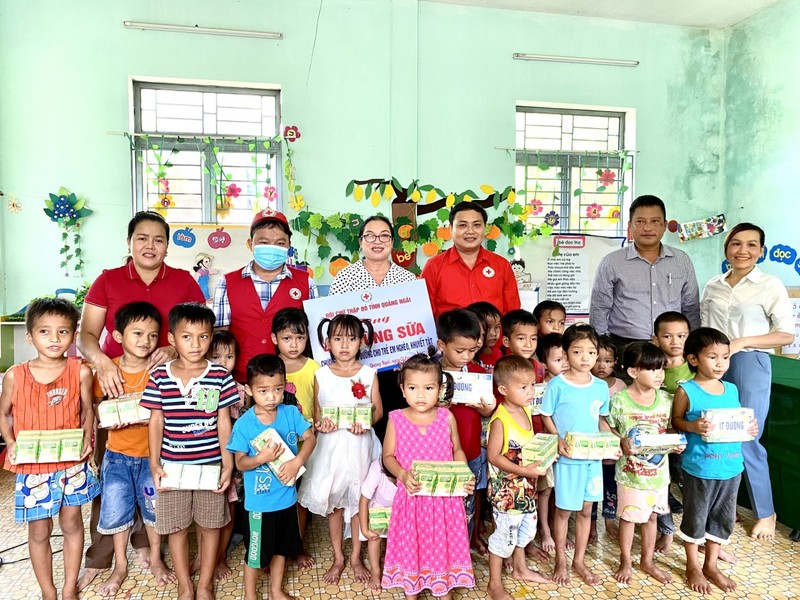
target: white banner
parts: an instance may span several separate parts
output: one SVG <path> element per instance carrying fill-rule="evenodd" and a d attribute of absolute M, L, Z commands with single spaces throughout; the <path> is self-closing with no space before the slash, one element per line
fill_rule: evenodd
<path fill-rule="evenodd" d="M 435 325 L 425 281 L 418 280 L 413 282 L 347 293 L 304 301 L 304 308 L 310 323 L 309 335 L 314 359 L 324 366 L 333 362 L 330 354 L 322 348 L 316 334 L 317 326 L 322 319 L 344 313 L 351 314 L 363 320 L 368 319 L 372 322 L 376 337 L 371 348 L 363 346 L 360 361 L 378 370 L 391 369 L 418 352 L 427 353 L 428 345 L 435 345 L 437 338 Z"/>

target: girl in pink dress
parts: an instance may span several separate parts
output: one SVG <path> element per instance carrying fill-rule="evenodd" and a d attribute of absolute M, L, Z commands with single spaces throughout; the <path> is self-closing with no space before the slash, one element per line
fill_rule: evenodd
<path fill-rule="evenodd" d="M 442 366 L 424 354 L 418 354 L 409 359 L 400 370 L 398 380 L 408 408 L 390 412 L 384 441 L 383 458 L 385 467 L 397 478 L 398 488 L 393 503 L 388 535 L 383 577 L 381 583 L 383 588 L 401 587 L 408 598 L 416 599 L 422 590 L 429 589 L 434 596 L 450 599 L 453 587 L 475 587 L 475 582 L 470 554 L 464 503 L 461 497 L 414 496 L 421 488 L 410 470 L 413 460 L 454 461 L 467 462 L 459 441 L 455 420 L 449 410 L 438 407 L 443 378 Z M 452 397 L 452 378 L 445 385 L 445 398 Z M 466 492 L 474 493 L 474 480 L 466 485 Z"/>

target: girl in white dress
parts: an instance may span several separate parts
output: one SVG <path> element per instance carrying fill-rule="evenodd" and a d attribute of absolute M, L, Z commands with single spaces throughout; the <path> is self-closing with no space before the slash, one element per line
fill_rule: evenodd
<path fill-rule="evenodd" d="M 382 417 L 382 406 L 375 369 L 360 364 L 359 357 L 364 341 L 371 347 L 374 332 L 370 322 L 361 320 L 352 315 L 338 315 L 331 319 L 323 319 L 318 326 L 318 335 L 323 346 L 328 349 L 333 359 L 332 363 L 319 369 L 315 374 L 314 391 L 315 396 L 314 421 L 318 437 L 317 447 L 305 465 L 307 470 L 302 479 L 298 495 L 298 502 L 312 512 L 327 517 L 334 555 L 333 566 L 322 576 L 326 584 L 337 584 L 345 565 L 343 538 L 351 531 L 359 532 L 358 511 L 361 492 L 361 483 L 367 474 L 370 464 L 382 455 L 381 446 L 372 428 L 366 429 L 354 422 L 347 427 L 322 414 L 325 407 L 348 407 L 372 404 L 372 425 Z M 357 535 L 353 535 L 350 561 L 355 581 L 367 583 L 371 575 L 361 561 L 361 543 Z M 323 337 L 323 331 L 327 324 L 327 336 Z"/>

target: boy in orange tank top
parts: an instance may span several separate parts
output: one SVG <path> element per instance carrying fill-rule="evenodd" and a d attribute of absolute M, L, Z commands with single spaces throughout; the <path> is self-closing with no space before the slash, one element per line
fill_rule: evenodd
<path fill-rule="evenodd" d="M 63 537 L 64 584 L 60 595 L 65 600 L 78 600 L 77 581 L 84 543 L 84 528 L 80 506 L 89 502 L 100 493 L 98 478 L 85 462 L 92 452 L 92 435 L 94 420 L 92 408 L 92 371 L 78 359 L 70 359 L 64 356 L 75 339 L 79 315 L 77 308 L 67 300 L 43 298 L 32 301 L 26 313 L 27 341 L 36 348 L 37 358 L 14 366 L 6 374 L 0 402 L 0 431 L 8 447 L 5 469 L 16 473 L 15 498 L 15 522 L 28 522 L 28 544 L 32 565 L 44 600 L 57 600 L 57 592 L 53 578 L 51 536 L 54 516 L 58 515 Z M 15 464 L 17 437 L 21 431 L 83 429 L 82 452 L 79 460 L 44 463 Z"/>

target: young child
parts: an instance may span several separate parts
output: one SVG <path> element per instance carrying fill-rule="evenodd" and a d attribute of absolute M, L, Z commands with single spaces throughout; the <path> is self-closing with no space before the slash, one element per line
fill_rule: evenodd
<path fill-rule="evenodd" d="M 535 394 L 535 373 L 531 362 L 520 356 L 510 355 L 502 358 L 497 362 L 494 373 L 494 382 L 505 401 L 497 406 L 491 421 L 488 447 L 489 465 L 489 496 L 492 503 L 495 530 L 489 539 L 489 580 L 487 592 L 492 600 L 508 600 L 512 598 L 505 589 L 501 580 L 504 559 L 512 558 L 511 576 L 515 579 L 543 583 L 552 581 L 527 567 L 525 549 L 535 537 L 538 521 L 536 502 L 538 478 L 546 473 L 536 464 L 523 466 L 521 460 L 521 447 L 535 435 L 530 406 Z"/>
<path fill-rule="evenodd" d="M 258 577 L 261 569 L 269 566 L 270 598 L 281 600 L 292 599 L 283 589 L 286 558 L 295 556 L 302 552 L 302 545 L 296 507 L 297 496 L 294 481 L 298 471 L 314 450 L 316 443 L 310 424 L 303 418 L 296 406 L 283 405 L 286 376 L 284 362 L 275 355 L 259 354 L 248 361 L 246 393 L 253 398 L 253 406 L 234 424 L 227 450 L 234 453 L 237 468 L 244 473 L 245 503 L 249 534 L 246 548 L 245 579 L 245 599 L 254 600 L 261 596 L 257 594 Z M 283 446 L 269 443 L 257 452 L 250 442 L 268 429 L 274 429 L 295 455 L 274 472 L 268 464 L 283 454 Z M 303 442 L 299 449 L 298 440 Z"/>
<path fill-rule="evenodd" d="M 617 365 L 617 352 L 616 347 L 610 337 L 606 335 L 598 336 L 599 351 L 597 360 L 592 370 L 592 374 L 599 379 L 605 381 L 609 388 L 609 394 L 611 398 L 618 392 L 623 390 L 627 387 L 624 381 L 614 376 L 614 371 Z M 617 484 L 615 478 L 615 461 L 603 461 L 602 469 L 603 473 L 604 497 L 602 511 L 605 522 L 606 532 L 613 538 L 618 538 L 619 528 L 615 520 L 616 516 Z M 589 540 L 591 544 L 597 541 L 597 504 L 593 504 L 592 521 Z"/>
<path fill-rule="evenodd" d="M 283 360 L 286 368 L 286 390 L 295 395 L 300 412 L 311 424 L 314 420 L 314 388 L 315 374 L 320 368 L 320 364 L 304 355 L 307 346 L 309 323 L 306 313 L 299 308 L 289 307 L 278 310 L 273 319 L 271 336 L 279 357 Z M 298 503 L 297 507 L 301 538 L 305 538 L 308 516 L 308 510 Z M 303 550 L 297 557 L 297 563 L 301 570 L 309 569 L 315 565 L 314 559 Z"/>
<path fill-rule="evenodd" d="M 195 592 L 190 572 L 188 530 L 193 521 L 198 526 L 201 562 L 196 598 L 206 600 L 213 598 L 214 573 L 217 561 L 220 530 L 230 519 L 226 494 L 233 471 L 233 456 L 224 450 L 231 433 L 230 406 L 239 401 L 236 385 L 229 371 L 205 359 L 211 341 L 215 315 L 211 309 L 199 303 L 182 303 L 172 308 L 169 313 L 169 343 L 176 349 L 177 357 L 152 371 L 140 405 L 151 410 L 149 429 L 150 467 L 158 496 L 156 507 L 156 532 L 169 536 L 169 548 L 178 582 L 178 598 L 192 598 Z M 181 490 L 162 488 L 162 480 L 166 474 L 161 464 L 166 462 L 199 465 L 222 465 L 218 490 Z"/>
<path fill-rule="evenodd" d="M 709 580 L 726 593 L 736 590 L 736 583 L 721 572 L 717 565 L 721 544 L 728 544 L 735 522 L 737 495 L 744 465 L 740 442 L 704 442 L 701 436 L 711 431 L 713 426 L 702 414 L 704 410 L 740 407 L 737 388 L 734 384 L 720 380 L 730 365 L 730 342 L 726 335 L 713 328 L 702 327 L 690 332 L 685 341 L 684 354 L 695 377 L 679 386 L 675 393 L 673 405 L 673 424 L 676 429 L 686 433 L 687 443 L 682 465 L 684 480 L 684 513 L 679 532 L 684 541 L 687 558 L 686 575 L 690 589 L 701 594 L 710 594 L 712 590 Z M 706 547 L 704 565 L 700 566 L 698 548 L 703 543 Z M 758 424 L 754 419 L 748 431 L 754 437 L 758 432 Z"/>
<path fill-rule="evenodd" d="M 501 315 L 498 309 L 490 303 L 485 301 L 480 301 L 469 305 L 465 308 L 475 313 L 481 323 L 483 335 L 483 339 L 481 348 L 474 359 L 487 373 L 491 373 L 497 360 L 503 355 L 498 346 L 501 332 Z"/>
<path fill-rule="evenodd" d="M 482 556 L 488 556 L 488 549 L 485 543 L 480 537 L 475 526 L 476 516 L 482 514 L 482 495 L 479 490 L 485 490 L 487 485 L 487 463 L 481 452 L 481 417 L 490 417 L 495 406 L 494 398 L 480 398 L 480 404 L 454 404 L 449 408 L 457 423 L 459 438 L 469 466 L 475 477 L 477 491 L 466 498 L 465 503 L 471 547 Z M 438 347 L 441 352 L 441 365 L 443 370 L 485 373 L 484 369 L 472 360 L 480 348 L 481 332 L 480 322 L 473 312 L 463 309 L 455 309 L 441 314 L 436 321 L 438 341 Z"/>
<path fill-rule="evenodd" d="M 28 523 L 28 547 L 34 572 L 44 600 L 56 600 L 58 594 L 53 579 L 51 536 L 54 516 L 58 515 L 63 538 L 64 583 L 61 592 L 63 600 L 78 600 L 77 582 L 84 541 L 84 526 L 80 507 L 89 502 L 100 493 L 100 484 L 86 460 L 92 454 L 92 436 L 94 420 L 92 405 L 92 371 L 79 360 L 66 358 L 65 354 L 75 339 L 80 314 L 73 304 L 65 300 L 44 298 L 32 301 L 26 312 L 26 340 L 36 348 L 37 357 L 12 367 L 5 373 L 0 400 L 0 432 L 8 447 L 4 468 L 16 474 L 14 505 L 15 523 Z M 16 441 L 20 431 L 42 430 L 83 429 L 83 451 L 79 460 L 50 463 L 15 464 Z"/>
<path fill-rule="evenodd" d="M 227 552 L 234 527 L 234 515 L 237 504 L 243 502 L 242 474 L 240 470 L 234 469 L 228 489 L 227 496 L 231 519 L 220 531 L 220 538 L 215 569 L 215 580 L 227 580 L 232 573 L 227 561 Z M 239 345 L 233 334 L 228 330 L 216 330 L 213 334 L 206 358 L 229 372 L 233 371 L 239 352 Z M 247 409 L 245 386 L 237 382 L 236 386 L 240 397 L 230 408 L 231 420 L 233 424 Z M 202 559 L 200 550 L 193 562 L 191 572 L 196 572 L 200 567 Z M 203 548 L 200 542 L 197 547 Z"/>
<path fill-rule="evenodd" d="M 539 303 L 534 309 L 533 313 L 539 324 L 539 336 L 541 337 L 553 333 L 563 334 L 565 326 L 566 316 L 566 309 L 560 302 L 546 300 Z"/>
<path fill-rule="evenodd" d="M 307 469 L 299 488 L 298 501 L 312 513 L 327 517 L 334 557 L 333 564 L 323 576 L 325 584 L 334 585 L 338 583 L 345 566 L 343 539 L 353 532 L 350 562 L 355 581 L 367 584 L 371 575 L 361 560 L 361 543 L 357 534 L 359 530 L 358 517 L 361 484 L 372 462 L 380 457 L 380 444 L 372 428 L 366 429 L 354 422 L 348 429 L 340 428 L 328 417 L 322 418 L 323 407 L 349 406 L 371 404 L 373 425 L 382 415 L 382 404 L 375 370 L 358 361 L 365 336 L 367 345 L 371 346 L 374 334 L 371 323 L 350 315 L 340 314 L 331 319 L 323 319 L 316 330 L 322 346 L 329 349 L 333 362 L 316 372 L 314 386 L 315 401 L 314 422 L 318 434 L 317 451 L 308 459 Z M 322 335 L 327 324 L 327 336 Z"/>
<path fill-rule="evenodd" d="M 538 337 L 537 344 L 536 355 L 539 361 L 545 365 L 545 382 L 548 382 L 569 369 L 569 365 L 563 347 L 563 336 L 558 333 L 551 333 Z"/>
<path fill-rule="evenodd" d="M 128 574 L 127 547 L 137 508 L 141 515 L 150 545 L 150 568 L 158 584 L 163 585 L 175 580 L 174 574 L 166 568 L 161 557 L 161 537 L 155 530 L 155 488 L 149 464 L 148 423 L 137 425 L 110 427 L 102 461 L 101 480 L 102 493 L 100 513 L 96 529 L 100 534 L 113 536 L 115 566 L 111 576 L 96 589 L 101 596 L 115 596 Z M 147 368 L 152 352 L 157 348 L 162 318 L 157 308 L 148 302 L 133 302 L 120 308 L 115 315 L 113 337 L 122 347 L 123 355 L 113 360 L 124 377 L 124 393 L 141 393 L 145 390 L 149 376 Z M 105 400 L 99 381 L 95 377 L 93 394 L 96 403 Z"/>
<path fill-rule="evenodd" d="M 538 321 L 532 313 L 523 309 L 517 309 L 507 313 L 501 318 L 502 336 L 502 344 L 507 350 L 509 354 L 520 356 L 530 361 L 534 369 L 537 383 L 543 383 L 545 376 L 545 366 L 536 359 L 536 351 L 538 340 Z"/>
<path fill-rule="evenodd" d="M 553 508 L 552 495 L 554 484 L 554 475 L 552 464 L 547 470 L 545 475 L 539 478 L 538 485 L 538 502 L 539 530 L 541 549 L 549 555 L 555 551 L 555 542 L 553 538 L 551 527 L 551 508 Z M 558 333 L 550 333 L 538 338 L 536 349 L 537 362 L 544 365 L 545 369 L 544 382 L 548 382 L 563 372 L 567 366 L 562 345 L 562 335 Z M 571 547 L 571 541 L 566 543 Z"/>
<path fill-rule="evenodd" d="M 572 568 L 588 585 L 597 585 L 601 579 L 587 567 L 584 560 L 589 537 L 592 503 L 602 500 L 602 476 L 601 461 L 566 458 L 565 437 L 567 432 L 594 433 L 611 430 L 606 421 L 609 402 L 608 385 L 591 374 L 598 352 L 597 334 L 591 326 L 576 323 L 565 331 L 562 346 L 567 356 L 569 370 L 554 378 L 548 384 L 541 409 L 545 429 L 550 433 L 559 435 L 559 450 L 562 456 L 554 465 L 556 507 L 554 521 L 556 560 L 553 580 L 561 586 L 571 582 L 565 555 L 568 522 L 571 513 L 576 511 L 575 545 Z"/>
<path fill-rule="evenodd" d="M 371 464 L 368 472 L 361 486 L 361 497 L 359 507 L 359 515 L 360 533 L 362 541 L 367 541 L 370 570 L 369 588 L 379 592 L 381 588 L 381 538 L 387 538 L 387 533 L 377 533 L 369 528 L 369 510 L 377 508 L 391 508 L 397 491 L 397 483 L 393 475 L 384 468 L 382 460 L 378 459 Z"/>
<path fill-rule="evenodd" d="M 409 407 L 391 412 L 384 441 L 383 462 L 399 483 L 393 505 L 389 528 L 382 585 L 384 589 L 400 587 L 408 598 L 416 599 L 422 590 L 429 589 L 435 597 L 451 599 L 454 587 L 475 587 L 475 581 L 471 561 L 464 503 L 459 497 L 415 496 L 421 487 L 411 470 L 413 460 L 468 461 L 461 447 L 455 417 L 445 408 L 438 407 L 443 379 L 442 366 L 424 354 L 417 354 L 406 361 L 398 373 L 398 383 Z M 452 397 L 452 379 L 448 376 L 444 391 L 445 401 Z M 474 481 L 465 484 L 467 494 L 474 492 Z"/>
<path fill-rule="evenodd" d="M 669 311 L 658 316 L 654 323 L 653 343 L 660 348 L 667 358 L 662 389 L 672 397 L 679 385 L 694 377 L 683 354 L 685 341 L 690 331 L 690 324 L 687 318 L 679 312 Z M 679 514 L 683 512 L 683 505 L 670 491 L 668 500 L 671 512 L 658 517 L 657 526 L 659 535 L 656 544 L 656 552 L 668 552 L 672 544 L 675 530 L 672 513 Z M 676 483 L 680 489 L 683 482 L 681 464 L 683 454 L 670 454 L 668 458 L 671 483 Z M 735 562 L 737 558 L 721 549 L 720 559 Z"/>
<path fill-rule="evenodd" d="M 624 350 L 623 363 L 632 382 L 626 389 L 615 394 L 610 401 L 609 424 L 620 438 L 623 457 L 616 463 L 617 511 L 619 518 L 620 565 L 614 576 L 618 582 L 629 584 L 632 576 L 632 563 L 631 552 L 636 523 L 641 526 L 641 570 L 661 583 L 671 582 L 671 576 L 657 567 L 653 559 L 657 532 L 656 515 L 669 512 L 668 502 L 669 474 L 667 455 L 633 453 L 631 443 L 633 437 L 639 434 L 665 434 L 671 425 L 671 397 L 660 389 L 663 379 L 663 370 L 666 360 L 662 351 L 649 342 L 632 342 Z"/>

